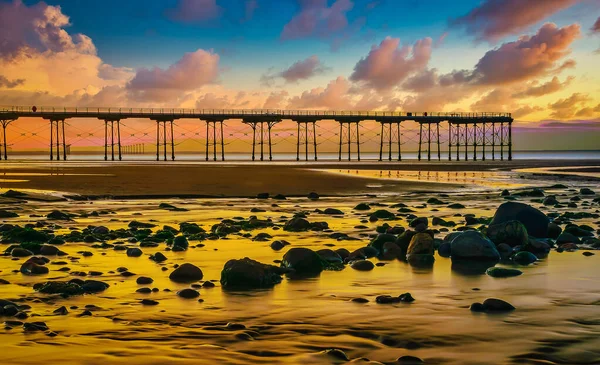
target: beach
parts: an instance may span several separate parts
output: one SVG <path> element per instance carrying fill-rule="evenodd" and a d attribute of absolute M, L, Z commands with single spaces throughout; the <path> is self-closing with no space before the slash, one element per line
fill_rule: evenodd
<path fill-rule="evenodd" d="M 29 364 L 33 359 L 71 364 L 179 364 L 210 363 L 233 364 L 417 364 L 594 364 L 600 362 L 600 328 L 598 263 L 597 246 L 600 184 L 595 176 L 599 160 L 443 163 L 319 163 L 299 166 L 287 163 L 223 163 L 85 162 L 35 163 L 11 162 L 4 164 L 0 206 L 3 215 L 1 228 L 4 256 L 0 256 L 0 293 L 5 329 L 0 334 L 4 350 L 0 358 L 6 364 Z M 580 232 L 576 242 L 557 242 L 557 238 L 539 238 L 534 263 L 515 262 L 518 246 L 493 264 L 476 259 L 464 262 L 442 253 L 450 235 L 483 230 L 504 202 L 519 202 L 538 210 L 569 232 Z M 421 265 L 394 251 L 403 245 L 408 231 L 424 240 L 424 245 L 434 245 L 432 265 Z M 231 259 L 247 265 L 246 257 L 257 261 L 270 275 L 256 287 L 251 270 L 240 277 L 229 277 L 224 267 Z M 294 264 L 292 249 L 308 250 L 325 261 L 316 274 L 298 275 L 307 267 Z M 478 310 L 476 305 L 494 297 L 513 306 L 508 310 Z M 202 272 L 182 282 L 172 274 L 189 263 Z M 519 270 L 516 277 L 495 277 L 485 272 L 491 267 Z M 555 174 L 552 169 L 567 171 L 571 166 L 588 176 Z M 38 233 L 22 239 L 20 228 Z"/>

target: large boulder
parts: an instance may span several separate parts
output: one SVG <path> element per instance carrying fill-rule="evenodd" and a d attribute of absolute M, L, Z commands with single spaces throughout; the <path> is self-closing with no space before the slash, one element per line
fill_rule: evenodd
<path fill-rule="evenodd" d="M 296 232 L 307 231 L 311 229 L 311 225 L 309 221 L 303 218 L 299 217 L 296 217 L 285 223 L 283 230 L 284 229 L 285 231 Z"/>
<path fill-rule="evenodd" d="M 516 220 L 522 223 L 525 227 L 529 235 L 540 238 L 544 238 L 547 237 L 548 231 L 549 218 L 542 212 L 535 208 L 523 203 L 515 202 L 505 202 L 499 206 L 490 224 L 490 226 Z"/>
<path fill-rule="evenodd" d="M 434 239 L 430 234 L 426 233 L 417 233 L 412 237 L 409 245 L 407 251 L 407 256 L 424 254 L 433 255 L 435 250 L 434 249 Z"/>
<path fill-rule="evenodd" d="M 513 220 L 489 226 L 486 230 L 486 234 L 488 238 L 497 245 L 504 243 L 512 247 L 519 246 L 523 246 L 527 244 L 529 239 L 527 230 L 523 224 L 517 220 Z"/>
<path fill-rule="evenodd" d="M 324 268 L 324 263 L 321 257 L 314 251 L 308 248 L 296 247 L 287 251 L 282 260 L 281 265 L 282 268 L 290 269 L 294 270 L 294 273 L 298 275 L 318 275 Z"/>
<path fill-rule="evenodd" d="M 281 275 L 286 270 L 272 265 L 264 264 L 246 257 L 242 259 L 234 259 L 230 260 L 225 264 L 221 274 L 221 284 L 224 289 L 247 289 L 270 288 L 282 281 Z"/>
<path fill-rule="evenodd" d="M 169 278 L 173 281 L 181 283 L 188 283 L 197 281 L 203 279 L 203 273 L 201 269 L 194 265 L 189 263 L 184 263 L 177 268 L 170 274 Z"/>
<path fill-rule="evenodd" d="M 451 257 L 454 261 L 455 259 L 464 260 L 482 260 L 497 261 L 500 259 L 500 255 L 492 241 L 491 241 L 481 233 L 477 231 L 466 231 L 456 236 L 451 242 Z"/>

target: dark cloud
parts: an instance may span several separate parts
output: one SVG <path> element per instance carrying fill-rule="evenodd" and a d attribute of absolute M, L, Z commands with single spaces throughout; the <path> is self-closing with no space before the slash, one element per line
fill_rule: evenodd
<path fill-rule="evenodd" d="M 23 79 L 18 79 L 10 80 L 4 76 L 0 75 L 0 88 L 4 87 L 10 89 L 14 88 L 20 85 L 24 84 L 25 80 Z"/>

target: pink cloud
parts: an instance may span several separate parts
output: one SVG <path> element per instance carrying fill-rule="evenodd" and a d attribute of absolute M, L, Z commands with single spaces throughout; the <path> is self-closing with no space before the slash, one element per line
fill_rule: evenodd
<path fill-rule="evenodd" d="M 593 26 L 592 27 L 592 32 L 596 33 L 600 32 L 600 16 L 595 22 Z"/>
<path fill-rule="evenodd" d="M 271 92 L 263 105 L 262 109 L 283 109 L 287 103 L 288 92 L 284 90 L 277 92 Z"/>
<path fill-rule="evenodd" d="M 337 49 L 342 41 L 350 35 L 348 33 L 357 30 L 352 28 L 360 28 L 364 23 L 364 19 L 357 19 L 353 26 L 349 26 L 349 22 L 346 14 L 353 8 L 354 4 L 352 0 L 335 0 L 329 7 L 326 0 L 298 0 L 300 7 L 300 12 L 296 15 L 284 26 L 280 36 L 281 40 L 289 40 L 315 37 L 332 40 L 332 49 Z"/>
<path fill-rule="evenodd" d="M 206 84 L 214 83 L 218 77 L 219 71 L 219 55 L 212 52 L 200 49 L 192 53 L 187 53 L 178 61 L 167 69 L 163 69 L 156 67 L 150 69 L 144 68 L 138 69 L 135 76 L 127 85 L 127 89 L 131 91 L 136 99 L 154 100 L 159 101 L 175 97 L 183 91 L 189 91 L 200 87 Z"/>
<path fill-rule="evenodd" d="M 367 56 L 359 61 L 355 66 L 352 74 L 349 79 L 356 82 L 362 82 L 366 85 L 374 89 L 381 90 L 386 90 L 397 86 L 409 76 L 425 69 L 431 57 L 432 45 L 432 38 L 424 38 L 415 42 L 414 46 L 406 46 L 400 47 L 400 39 L 396 38 L 387 37 L 377 46 L 373 46 Z"/>
<path fill-rule="evenodd" d="M 28 50 L 43 52 L 47 51 L 58 52 L 73 51 L 84 54 L 96 55 L 96 49 L 90 38 L 82 34 L 70 35 L 64 28 L 70 26 L 69 17 L 62 13 L 60 6 L 49 6 L 42 2 L 28 8 L 21 0 L 15 0 L 11 3 L 0 3 L 0 58 L 10 59 Z"/>
<path fill-rule="evenodd" d="M 436 69 L 425 69 L 419 73 L 407 79 L 402 86 L 402 89 L 404 89 L 416 92 L 422 92 L 430 89 L 436 86 L 438 82 L 438 77 Z"/>
<path fill-rule="evenodd" d="M 559 91 L 565 88 L 574 80 L 573 76 L 568 77 L 562 84 L 556 76 L 549 81 L 540 85 L 536 82 L 532 82 L 526 89 L 520 92 L 511 95 L 516 98 L 523 98 L 537 96 L 541 96 Z"/>
<path fill-rule="evenodd" d="M 572 66 L 572 61 L 561 65 L 556 64 L 559 60 L 570 53 L 569 45 L 580 35 L 580 28 L 578 24 L 574 24 L 560 28 L 551 23 L 545 23 L 534 36 L 522 36 L 516 41 L 505 43 L 495 49 L 489 51 L 478 61 L 473 74 L 478 84 L 504 84 L 528 79 L 534 77 L 538 77 L 558 72 L 566 67 Z"/>
<path fill-rule="evenodd" d="M 288 68 L 280 72 L 273 74 L 266 74 L 261 77 L 261 82 L 269 87 L 276 78 L 283 78 L 288 83 L 294 83 L 301 80 L 305 80 L 317 75 L 324 73 L 329 69 L 322 64 L 317 56 L 313 55 L 303 60 L 296 62 Z"/>
<path fill-rule="evenodd" d="M 294 97 L 290 99 L 289 106 L 294 109 L 323 109 L 346 109 L 350 107 L 351 101 L 348 95 L 351 87 L 347 79 L 342 76 L 339 76 L 328 84 L 326 88 L 314 88 L 309 91 L 305 91 L 299 96 Z"/>
<path fill-rule="evenodd" d="M 508 35 L 516 34 L 541 21 L 551 15 L 575 4 L 578 0 L 485 0 L 481 5 L 475 8 L 467 14 L 451 21 L 451 25 L 457 25 L 464 26 L 468 33 L 475 35 L 480 40 L 485 40 L 494 42 Z"/>
<path fill-rule="evenodd" d="M 203 22 L 219 18 L 223 12 L 223 8 L 216 4 L 216 0 L 179 0 L 177 5 L 174 9 L 169 9 L 166 13 L 169 18 L 173 20 L 188 23 Z"/>

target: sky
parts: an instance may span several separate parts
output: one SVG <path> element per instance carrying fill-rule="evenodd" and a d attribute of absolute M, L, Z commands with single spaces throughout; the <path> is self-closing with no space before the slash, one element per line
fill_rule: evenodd
<path fill-rule="evenodd" d="M 592 148 L 600 129 L 600 0 L 196 0 L 60 1 L 0 0 L 0 105 L 104 107 L 161 107 L 190 108 L 375 110 L 398 111 L 470 111 L 511 112 L 516 121 L 515 126 L 532 138 L 523 140 L 546 149 L 535 137 L 541 128 L 549 141 L 557 140 L 567 132 L 572 133 L 567 149 Z M 30 131 L 26 123 L 20 128 Z"/>

